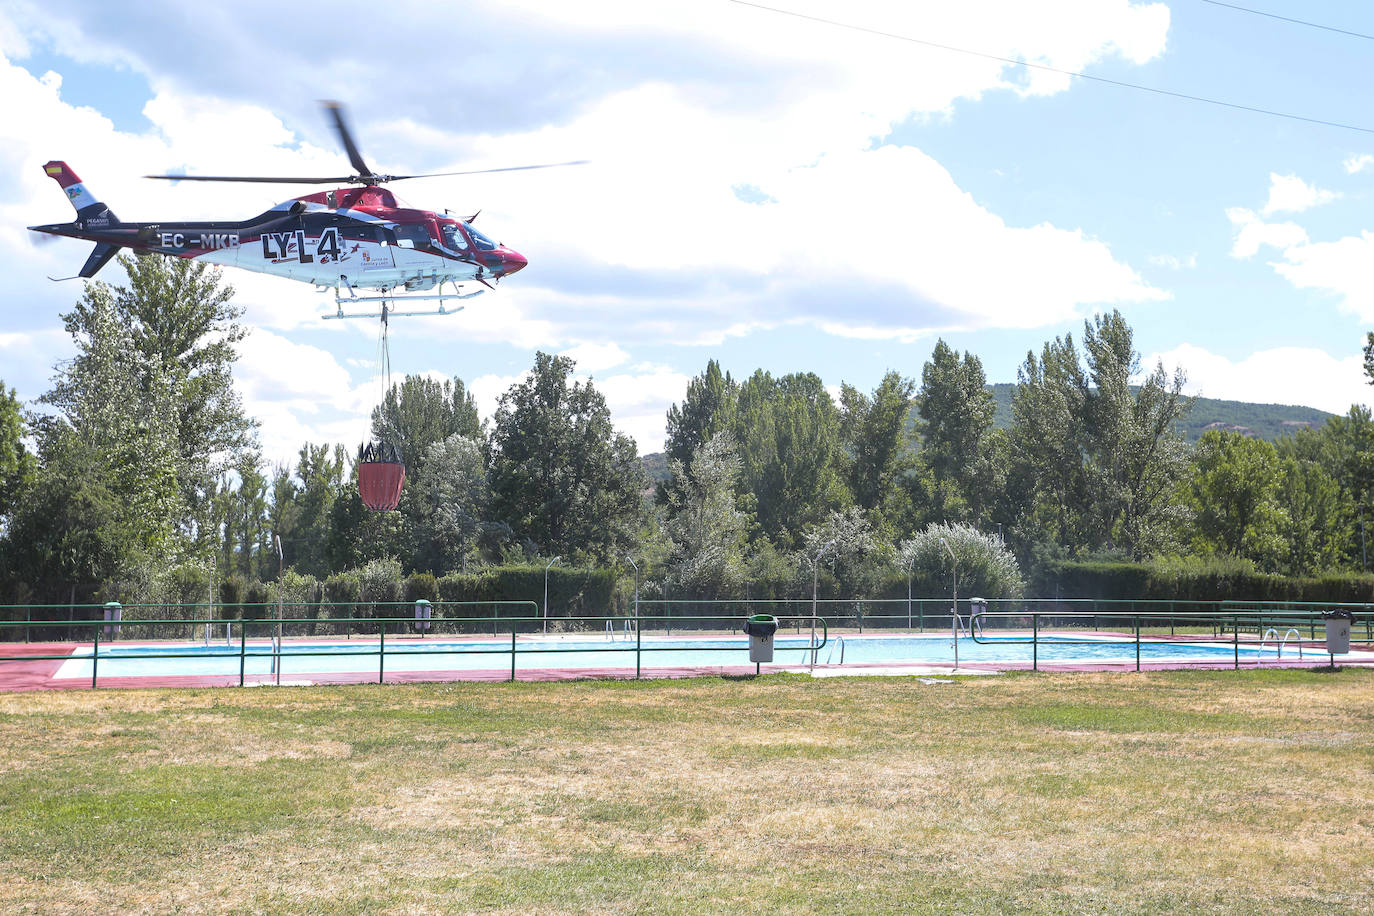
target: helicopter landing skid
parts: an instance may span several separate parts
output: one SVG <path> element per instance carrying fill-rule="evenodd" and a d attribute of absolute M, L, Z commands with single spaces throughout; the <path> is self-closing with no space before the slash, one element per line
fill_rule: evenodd
<path fill-rule="evenodd" d="M 487 290 L 481 289 L 471 293 L 459 293 L 455 283 L 455 292 L 447 294 L 441 293 L 434 295 L 408 295 L 384 293 L 376 296 L 359 296 L 350 284 L 345 280 L 342 285 L 347 288 L 349 295 L 342 295 L 339 286 L 335 288 L 336 313 L 332 315 L 322 315 L 322 319 L 361 318 L 380 318 L 454 314 L 465 307 L 445 308 L 445 301 L 469 299 L 482 294 Z M 390 306 L 413 301 L 436 301 L 440 304 L 436 310 L 399 311 Z M 379 303 L 379 312 L 344 312 L 344 305 L 350 303 Z"/>

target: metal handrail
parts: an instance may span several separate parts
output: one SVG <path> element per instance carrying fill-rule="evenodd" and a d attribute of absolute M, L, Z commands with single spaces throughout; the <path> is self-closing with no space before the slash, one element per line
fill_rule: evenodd
<path fill-rule="evenodd" d="M 1276 658 L 1281 659 L 1281 645 L 1276 628 L 1270 627 L 1264 633 L 1260 640 L 1259 650 L 1256 654 L 1256 667 L 1262 667 L 1263 651 L 1266 643 L 1272 634 L 1276 645 Z"/>
<path fill-rule="evenodd" d="M 1140 670 L 1140 647 L 1142 640 L 1142 621 L 1158 620 L 1158 615 L 1146 614 L 1123 615 L 1082 612 L 1066 612 L 1044 613 L 1036 611 L 1020 612 L 980 612 L 970 616 L 971 627 L 974 619 L 978 620 L 978 634 L 970 637 L 974 643 L 1029 644 L 1033 646 L 1033 669 L 1038 671 L 1038 650 L 1042 617 L 1057 620 L 1073 618 L 1129 617 L 1136 647 L 1136 669 Z M 1262 632 L 1265 621 L 1273 621 L 1274 614 L 1252 615 L 1233 613 L 1224 615 L 1204 612 L 1177 612 L 1171 616 L 1171 630 L 1176 620 L 1185 623 L 1204 623 L 1220 629 L 1223 638 L 1229 628 L 1233 650 L 1233 667 L 1240 667 L 1240 634 L 1242 627 Z M 1027 620 L 1031 623 L 1031 635 L 1027 637 L 1002 636 L 986 637 L 984 628 L 988 619 Z M 1321 611 L 1333 605 L 1313 605 L 1314 610 L 1306 612 L 1290 612 L 1280 623 L 1294 622 L 1314 626 L 1321 621 Z M 1080 645 L 1112 645 L 1121 643 L 1122 638 L 1097 640 L 1086 638 L 1074 640 Z M 1280 642 L 1280 651 L 1290 632 L 1298 637 L 1301 648 L 1301 630 L 1291 625 Z M 1260 637 L 1258 648 L 1262 650 L 1268 633 Z M 1276 639 L 1278 633 L 1270 627 Z M 957 639 L 955 643 L 957 666 Z"/>
<path fill-rule="evenodd" d="M 837 635 L 826 660 L 825 664 L 829 665 L 833 663 L 835 650 L 838 648 L 840 655 L 839 664 L 842 666 L 845 660 L 845 644 L 843 635 Z"/>
<path fill-rule="evenodd" d="M 1290 627 L 1285 633 L 1279 645 L 1278 656 L 1281 660 L 1282 656 L 1283 647 L 1287 642 L 1289 634 L 1295 636 L 1299 654 L 1299 659 L 1303 659 L 1303 647 L 1301 634 L 1296 628 Z"/>

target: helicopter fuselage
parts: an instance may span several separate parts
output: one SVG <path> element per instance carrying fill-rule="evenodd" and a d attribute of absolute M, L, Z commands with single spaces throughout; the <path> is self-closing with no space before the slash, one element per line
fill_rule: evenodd
<path fill-rule="evenodd" d="M 79 276 L 92 276 L 120 248 L 197 260 L 308 282 L 320 287 L 411 291 L 432 289 L 444 283 L 494 282 L 525 267 L 527 260 L 519 253 L 489 240 L 468 221 L 435 212 L 398 207 L 390 190 L 373 186 L 335 189 L 288 200 L 251 219 L 240 221 L 129 223 L 120 221 L 103 205 L 96 201 L 64 163 L 48 163 L 48 173 L 58 180 L 78 210 L 75 222 L 29 227 L 35 231 L 96 242 L 97 246 Z"/>

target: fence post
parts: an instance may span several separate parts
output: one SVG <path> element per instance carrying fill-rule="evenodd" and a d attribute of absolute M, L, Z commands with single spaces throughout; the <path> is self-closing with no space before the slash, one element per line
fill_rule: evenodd
<path fill-rule="evenodd" d="M 1233 634 L 1234 656 L 1234 669 L 1238 671 L 1239 665 L 1238 636 L 1239 634 L 1239 617 L 1233 617 Z"/>
<path fill-rule="evenodd" d="M 95 689 L 97 685 L 97 673 L 100 629 L 98 624 L 95 629 L 93 645 L 92 664 L 92 689 Z"/>
<path fill-rule="evenodd" d="M 1032 644 L 1033 648 L 1033 671 L 1038 671 L 1038 620 L 1039 614 L 1035 612 L 1032 613 L 1033 636 Z"/>
<path fill-rule="evenodd" d="M 641 649 L 642 643 L 641 628 L 637 620 L 635 629 L 636 635 L 636 671 L 635 675 L 636 679 L 640 679 L 641 669 Z"/>
<path fill-rule="evenodd" d="M 384 665 L 385 643 L 385 629 L 384 625 L 380 628 L 379 637 L 379 677 L 378 684 L 384 684 Z"/>
<path fill-rule="evenodd" d="M 517 654 L 516 639 L 516 625 L 512 621 L 511 644 L 511 674 L 510 681 L 515 683 L 516 677 L 516 658 Z"/>
<path fill-rule="evenodd" d="M 246 623 L 241 623 L 240 632 L 241 637 L 240 652 L 240 671 L 239 686 L 243 688 L 245 679 L 246 643 Z"/>
<path fill-rule="evenodd" d="M 1140 672 L 1141 656 L 1141 642 L 1140 619 L 1138 615 L 1134 616 L 1135 637 L 1136 663 L 1136 671 Z"/>

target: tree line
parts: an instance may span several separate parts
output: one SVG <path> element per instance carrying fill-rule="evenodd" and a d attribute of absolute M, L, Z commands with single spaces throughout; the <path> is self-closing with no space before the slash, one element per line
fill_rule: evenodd
<path fill-rule="evenodd" d="M 1374 421 L 1365 407 L 1271 443 L 1215 430 L 1190 447 L 1178 430 L 1190 406 L 1183 370 L 1141 366 L 1132 330 L 1118 312 L 1101 314 L 1028 354 L 1018 369 L 1009 428 L 993 428 L 994 405 L 980 358 L 938 341 L 917 376 L 890 370 L 871 392 L 843 383 L 835 399 L 815 373 L 754 373 L 739 380 L 710 360 L 666 416 L 668 477 L 651 486 L 633 441 L 615 430 L 604 397 L 567 357 L 538 353 L 528 375 L 502 395 L 495 415 L 484 423 L 463 381 L 410 376 L 390 388 L 371 416 L 372 435 L 399 448 L 408 476 L 397 512 L 371 513 L 358 499 L 354 447 L 304 442 L 294 463 L 267 464 L 231 379 L 242 314 L 216 270 L 178 259 L 124 258 L 128 287 L 92 282 L 64 321 L 77 355 L 56 368 L 50 390 L 29 406 L 0 384 L 0 597 L 6 603 L 188 599 L 219 582 L 321 581 L 349 570 L 392 568 L 407 576 L 471 576 L 493 568 L 567 566 L 620 570 L 650 596 L 717 598 L 808 594 L 813 585 L 833 595 L 895 594 L 914 580 L 925 594 L 946 594 L 956 565 L 964 594 L 1015 595 L 1046 566 L 1070 560 L 1215 566 L 1294 577 L 1366 569 L 1364 529 L 1374 488 Z"/>

